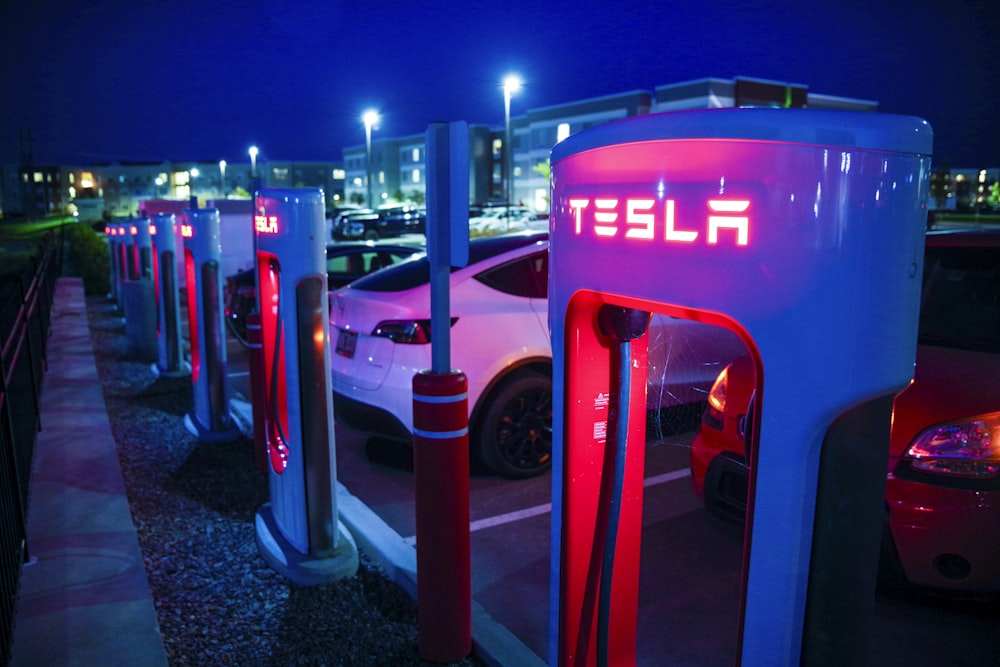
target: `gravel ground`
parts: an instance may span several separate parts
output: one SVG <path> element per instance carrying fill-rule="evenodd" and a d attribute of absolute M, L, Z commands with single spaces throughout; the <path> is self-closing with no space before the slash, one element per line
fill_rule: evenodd
<path fill-rule="evenodd" d="M 88 314 L 96 359 L 130 504 L 170 665 L 281 665 L 422 665 L 417 648 L 416 602 L 362 554 L 358 575 L 332 584 L 313 587 L 297 587 L 270 569 L 256 550 L 254 512 L 268 500 L 267 477 L 254 466 L 250 438 L 223 444 L 200 444 L 183 426 L 183 416 L 193 405 L 190 379 L 154 378 L 148 364 L 128 360 L 124 325 L 104 299 L 88 298 Z M 459 665 L 485 665 L 472 656 Z"/>

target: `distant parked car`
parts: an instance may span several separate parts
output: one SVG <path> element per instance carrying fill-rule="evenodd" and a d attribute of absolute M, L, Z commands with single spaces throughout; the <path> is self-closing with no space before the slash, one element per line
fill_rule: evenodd
<path fill-rule="evenodd" d="M 535 219 L 535 213 L 529 208 L 522 206 L 493 206 L 483 209 L 479 216 L 470 218 L 469 225 L 470 231 L 477 234 L 498 233 L 510 231 L 518 231 L 530 228 L 528 222 Z"/>
<path fill-rule="evenodd" d="M 399 205 L 380 208 L 376 210 L 364 209 L 345 213 L 338 217 L 332 225 L 332 236 L 334 240 L 354 239 L 373 240 L 396 237 L 411 233 L 424 233 L 425 228 L 426 210 L 421 207 Z"/>
<path fill-rule="evenodd" d="M 393 264 L 422 251 L 422 246 L 377 244 L 372 242 L 338 244 L 326 247 L 328 289 L 336 289 L 376 270 Z M 241 341 L 246 339 L 246 316 L 256 309 L 256 269 L 250 269 L 226 277 L 224 288 L 225 317 L 232 330 Z"/>
<path fill-rule="evenodd" d="M 880 566 L 883 583 L 906 583 L 942 589 L 1000 593 L 1000 335 L 1000 230 L 952 231 L 927 234 L 914 381 L 895 397 L 889 438 L 884 533 Z M 714 515 L 742 522 L 745 515 L 749 474 L 747 447 L 753 446 L 746 414 L 756 385 L 751 357 L 742 355 L 720 374 L 710 392 L 701 427 L 690 449 L 693 488 Z"/>

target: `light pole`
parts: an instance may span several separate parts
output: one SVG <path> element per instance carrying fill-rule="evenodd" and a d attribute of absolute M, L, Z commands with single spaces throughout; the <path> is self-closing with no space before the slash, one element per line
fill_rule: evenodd
<path fill-rule="evenodd" d="M 225 172 L 227 164 L 226 159 L 219 160 L 220 178 L 220 195 L 222 198 L 226 198 L 225 176 Z"/>
<path fill-rule="evenodd" d="M 259 150 L 257 146 L 251 146 L 248 151 L 251 162 L 251 197 L 255 196 L 255 192 L 258 188 L 258 181 L 256 169 L 256 160 Z"/>
<path fill-rule="evenodd" d="M 372 188 L 372 175 L 371 171 L 372 155 L 372 129 L 377 126 L 380 119 L 377 111 L 369 109 L 363 113 L 362 119 L 364 123 L 366 135 L 366 170 L 367 198 L 368 206 L 374 210 Z"/>
<path fill-rule="evenodd" d="M 196 167 L 192 167 L 189 171 L 188 188 L 189 186 L 189 198 L 193 208 L 198 208 L 197 203 L 197 197 L 195 193 L 195 178 L 199 176 L 201 171 Z"/>
<path fill-rule="evenodd" d="M 505 111 L 504 165 L 504 173 L 506 190 L 505 194 L 507 206 L 506 213 L 508 231 L 510 223 L 511 202 L 513 191 L 513 151 L 511 131 L 510 113 L 511 99 L 512 95 L 520 90 L 522 80 L 517 75 L 511 74 L 504 77 L 503 84 Z"/>

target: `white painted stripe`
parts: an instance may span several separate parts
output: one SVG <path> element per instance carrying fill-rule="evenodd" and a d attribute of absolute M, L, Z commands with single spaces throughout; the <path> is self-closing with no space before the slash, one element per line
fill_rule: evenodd
<path fill-rule="evenodd" d="M 644 487 L 648 487 L 663 483 L 669 482 L 689 477 L 691 473 L 689 468 L 685 468 L 683 469 L 674 471 L 647 478 L 644 481 Z"/>
<path fill-rule="evenodd" d="M 470 533 L 485 529 L 545 514 L 551 511 L 551 502 L 527 508 L 470 522 Z M 644 488 L 685 478 L 690 476 L 690 469 L 686 468 L 646 478 L 644 482 Z M 416 536 L 404 538 L 406 543 L 412 546 L 416 544 Z"/>
<path fill-rule="evenodd" d="M 417 394 L 413 394 L 413 399 L 424 403 L 439 404 L 454 403 L 467 400 L 468 396 L 467 391 L 461 394 L 450 396 L 436 396 Z"/>
<path fill-rule="evenodd" d="M 446 439 L 464 436 L 468 434 L 469 430 L 466 426 L 465 428 L 453 431 L 426 431 L 418 429 L 413 430 L 414 435 L 430 439 Z"/>

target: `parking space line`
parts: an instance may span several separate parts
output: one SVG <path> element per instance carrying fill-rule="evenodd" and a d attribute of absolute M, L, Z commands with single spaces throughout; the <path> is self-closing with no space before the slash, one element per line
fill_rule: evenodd
<path fill-rule="evenodd" d="M 543 504 L 490 517 L 485 518 L 470 522 L 470 533 L 489 528 L 545 514 L 551 512 L 551 503 Z M 690 476 L 690 468 L 685 468 L 680 470 L 672 471 L 644 479 L 644 488 L 685 478 Z M 416 544 L 416 536 L 411 536 L 403 539 L 407 544 L 412 546 Z"/>

